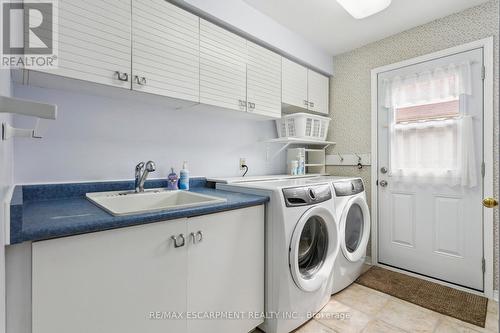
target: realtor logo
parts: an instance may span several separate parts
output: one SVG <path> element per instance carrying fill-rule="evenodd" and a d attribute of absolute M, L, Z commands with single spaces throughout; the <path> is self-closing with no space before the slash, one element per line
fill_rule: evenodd
<path fill-rule="evenodd" d="M 53 68 L 57 68 L 57 34 L 58 30 L 57 19 L 57 5 L 56 1 L 52 0 L 24 2 L 1 0 L 2 5 L 1 44 L 2 50 L 0 68 L 23 68 L 28 69 Z"/>

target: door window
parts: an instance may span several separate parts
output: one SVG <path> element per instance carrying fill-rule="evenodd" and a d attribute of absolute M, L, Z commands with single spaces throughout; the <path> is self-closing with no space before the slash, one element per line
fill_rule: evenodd
<path fill-rule="evenodd" d="M 443 184 L 468 186 L 473 187 L 477 185 L 477 172 L 475 166 L 475 154 L 472 129 L 472 118 L 466 108 L 465 99 L 472 94 L 470 62 L 462 62 L 458 64 L 451 63 L 407 75 L 398 75 L 382 81 L 383 99 L 383 104 L 388 110 L 390 129 L 390 173 L 394 180 L 403 181 L 415 181 L 417 177 L 419 182 L 434 183 L 440 180 Z"/>
<path fill-rule="evenodd" d="M 325 260 L 328 250 L 328 231 L 324 220 L 318 216 L 312 216 L 306 222 L 301 233 L 298 248 L 298 265 L 300 273 L 304 279 L 309 279 L 315 275 L 321 268 Z"/>

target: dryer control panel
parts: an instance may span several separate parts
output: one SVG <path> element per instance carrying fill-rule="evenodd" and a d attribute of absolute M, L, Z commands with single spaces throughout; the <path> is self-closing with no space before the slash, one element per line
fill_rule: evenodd
<path fill-rule="evenodd" d="M 363 183 L 361 179 L 353 179 L 351 180 L 334 182 L 333 185 L 337 197 L 354 195 L 360 193 L 364 191 L 364 187 Z"/>
<path fill-rule="evenodd" d="M 287 207 L 293 207 L 311 205 L 317 204 L 331 199 L 332 195 L 330 187 L 328 184 L 321 184 L 323 185 L 307 186 L 298 187 L 290 188 L 286 188 L 282 190 L 283 192 L 284 200 Z"/>

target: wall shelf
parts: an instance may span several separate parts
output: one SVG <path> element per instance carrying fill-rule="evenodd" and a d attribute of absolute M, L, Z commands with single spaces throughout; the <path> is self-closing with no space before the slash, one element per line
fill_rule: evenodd
<path fill-rule="evenodd" d="M 317 146 L 323 146 L 320 150 L 324 150 L 330 146 L 336 144 L 336 142 L 328 141 L 321 141 L 312 139 L 290 138 L 277 138 L 273 139 L 269 139 L 262 142 L 269 144 L 282 144 L 283 146 L 277 151 L 273 154 L 272 158 L 274 158 L 291 145 L 302 144 L 300 145 Z"/>
<path fill-rule="evenodd" d="M 28 116 L 37 118 L 37 122 L 34 129 L 25 129 L 15 128 L 11 126 L 6 122 L 2 123 L 2 134 L 1 136 L 2 140 L 7 140 L 14 137 L 41 138 L 39 127 L 39 120 L 44 119 L 55 120 L 57 117 L 57 106 L 52 104 L 43 103 L 22 99 L 4 96 L 0 96 L 0 113 L 7 113 Z"/>

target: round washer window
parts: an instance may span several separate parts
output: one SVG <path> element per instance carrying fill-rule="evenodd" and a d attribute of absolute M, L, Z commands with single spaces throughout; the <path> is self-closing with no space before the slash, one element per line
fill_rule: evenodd
<path fill-rule="evenodd" d="M 301 276 L 305 279 L 309 279 L 314 276 L 315 273 L 320 270 L 325 260 L 328 250 L 328 233 L 325 221 L 320 216 L 312 216 L 306 222 L 301 233 L 298 248 L 298 265 Z"/>
<path fill-rule="evenodd" d="M 361 208 L 358 204 L 353 204 L 350 208 L 347 215 L 345 227 L 345 241 L 346 249 L 351 253 L 355 252 L 359 246 L 363 235 L 364 221 L 363 213 Z"/>

